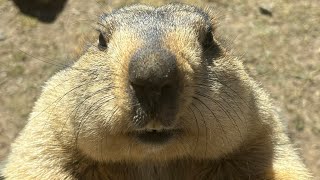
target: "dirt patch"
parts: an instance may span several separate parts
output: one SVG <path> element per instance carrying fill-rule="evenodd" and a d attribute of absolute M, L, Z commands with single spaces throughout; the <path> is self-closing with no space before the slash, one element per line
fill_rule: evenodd
<path fill-rule="evenodd" d="M 320 47 L 320 10 L 320 1 L 316 0 L 301 1 L 297 0 L 284 0 L 276 1 L 260 0 L 256 1 L 252 0 L 214 0 L 204 3 L 211 6 L 221 15 L 218 32 L 226 39 L 226 43 L 236 54 L 242 58 L 248 70 L 273 97 L 281 115 L 289 123 L 289 133 L 304 158 L 307 165 L 317 177 L 320 177 Z M 74 53 L 77 49 L 85 34 L 93 33 L 92 24 L 102 12 L 111 8 L 138 1 L 109 1 L 105 0 L 82 1 L 70 0 L 62 13 L 53 24 L 43 24 L 34 19 L 24 16 L 17 11 L 11 1 L 0 0 L 0 112 L 0 159 L 4 159 L 8 152 L 12 141 L 23 127 L 35 101 L 39 95 L 43 83 L 55 72 L 72 62 Z M 169 1 L 141 1 L 158 5 Z M 189 3 L 197 2 L 189 0 Z"/>

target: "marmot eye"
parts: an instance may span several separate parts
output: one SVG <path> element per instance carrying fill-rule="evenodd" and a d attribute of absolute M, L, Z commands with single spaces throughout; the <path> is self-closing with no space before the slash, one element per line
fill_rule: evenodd
<path fill-rule="evenodd" d="M 99 40 L 98 47 L 100 51 L 101 49 L 101 51 L 106 49 L 107 47 L 107 42 L 103 34 L 101 32 L 99 35 Z"/>
<path fill-rule="evenodd" d="M 203 43 L 202 44 L 204 49 L 210 48 L 210 47 L 214 45 L 213 40 L 213 36 L 211 30 L 207 32 L 203 40 Z"/>

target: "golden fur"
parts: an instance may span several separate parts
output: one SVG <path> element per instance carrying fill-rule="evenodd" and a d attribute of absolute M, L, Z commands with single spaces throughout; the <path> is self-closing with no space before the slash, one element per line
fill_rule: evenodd
<path fill-rule="evenodd" d="M 135 130 L 131 122 L 131 113 L 130 94 L 126 91 L 128 84 L 128 66 L 132 54 L 149 40 L 142 39 L 137 29 L 147 28 L 137 26 L 129 20 L 119 28 L 111 22 L 136 18 L 139 13 L 156 11 L 152 6 L 136 5 L 118 10 L 103 19 L 101 29 L 108 44 L 107 50 L 100 50 L 96 47 L 91 47 L 74 65 L 59 72 L 47 82 L 39 99 L 36 104 L 25 128 L 12 146 L 12 150 L 3 174 L 8 179 L 205 179 L 250 179 L 301 180 L 310 179 L 311 176 L 287 137 L 284 126 L 275 111 L 268 95 L 249 77 L 240 61 L 221 46 L 214 36 L 215 16 L 211 11 L 181 4 L 170 4 L 157 8 L 174 17 L 173 22 L 178 24 L 175 28 L 158 25 L 164 28 L 160 43 L 177 57 L 179 84 L 182 88 L 178 101 L 179 107 L 173 127 L 182 129 L 183 133 L 178 137 L 172 139 L 166 143 L 158 145 L 141 143 L 129 134 Z M 205 38 L 205 24 L 209 21 L 211 26 L 214 44 L 207 50 L 203 49 L 201 43 Z M 184 25 L 178 22 L 187 17 L 192 20 L 192 24 Z"/>

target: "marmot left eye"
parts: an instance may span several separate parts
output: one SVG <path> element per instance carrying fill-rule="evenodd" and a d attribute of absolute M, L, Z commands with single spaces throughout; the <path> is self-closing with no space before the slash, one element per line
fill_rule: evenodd
<path fill-rule="evenodd" d="M 203 41 L 203 48 L 205 49 L 210 48 L 213 44 L 213 36 L 211 31 L 208 31 L 205 36 L 205 37 Z"/>
<path fill-rule="evenodd" d="M 105 50 L 107 47 L 107 42 L 103 34 L 101 32 L 99 35 L 99 41 L 98 46 L 99 50 Z"/>

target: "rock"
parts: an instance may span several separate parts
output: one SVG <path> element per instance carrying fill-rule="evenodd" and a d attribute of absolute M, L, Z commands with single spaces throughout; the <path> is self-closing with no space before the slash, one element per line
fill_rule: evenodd
<path fill-rule="evenodd" d="M 260 6 L 259 8 L 259 12 L 263 15 L 267 16 L 272 17 L 273 13 L 272 15 L 272 11 L 271 7 L 265 6 Z"/>

